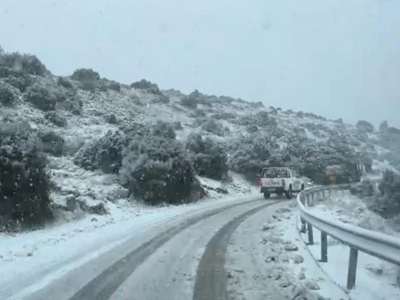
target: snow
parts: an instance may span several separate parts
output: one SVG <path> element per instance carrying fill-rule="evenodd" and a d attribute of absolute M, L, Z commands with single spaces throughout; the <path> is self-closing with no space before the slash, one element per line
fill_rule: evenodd
<path fill-rule="evenodd" d="M 232 236 L 228 250 L 228 258 L 227 267 L 230 274 L 230 295 L 235 299 L 321 299 L 320 296 L 334 300 L 348 299 L 347 295 L 331 281 L 329 277 L 324 274 L 312 257 L 301 240 L 296 227 L 297 214 L 295 201 L 285 202 L 279 204 L 272 210 L 264 209 L 249 218 L 240 225 Z"/>
<path fill-rule="evenodd" d="M 359 252 L 358 261 L 356 284 L 355 288 L 348 293 L 352 299 L 368 300 L 385 299 L 399 299 L 400 295 L 399 285 L 397 285 L 398 267 L 366 254 Z M 322 202 L 318 203 L 315 207 L 311 208 L 313 212 L 326 219 L 336 220 L 353 225 L 398 237 L 400 236 L 399 232 L 394 229 L 391 223 L 383 219 L 367 209 L 366 205 L 362 200 L 347 194 L 340 196 L 335 196 Z M 328 263 L 320 263 L 321 269 L 339 286 L 346 291 L 346 285 L 349 254 L 349 247 L 328 236 Z M 320 231 L 314 228 L 314 244 L 307 247 L 316 260 L 320 259 Z M 302 234 L 303 241 L 307 242 L 307 234 Z"/>
<path fill-rule="evenodd" d="M 134 234 L 146 228 L 178 220 L 190 214 L 203 212 L 207 210 L 213 209 L 244 201 L 243 194 L 252 199 L 259 197 L 259 189 L 246 185 L 240 188 L 241 177 L 233 174 L 233 181 L 226 185 L 230 194 L 220 197 L 217 193 L 197 203 L 178 206 L 169 206 L 153 208 L 136 202 L 131 204 L 122 199 L 114 203 L 105 202 L 111 214 L 105 215 L 92 215 L 82 214 L 79 220 L 71 218 L 65 223 L 60 223 L 41 230 L 16 234 L 0 234 L 0 278 L 7 278 L 0 283 L 0 295 L 14 284 L 16 280 L 21 283 L 33 279 L 34 274 L 48 274 L 47 280 L 54 280 L 68 271 L 78 267 L 122 243 Z M 36 290 L 42 285 L 35 285 Z M 46 280 L 40 284 L 46 284 Z"/>

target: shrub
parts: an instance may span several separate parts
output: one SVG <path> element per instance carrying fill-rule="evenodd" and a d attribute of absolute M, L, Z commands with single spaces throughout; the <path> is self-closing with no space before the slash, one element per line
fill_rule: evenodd
<path fill-rule="evenodd" d="M 175 133 L 173 125 L 171 124 L 160 121 L 158 121 L 152 128 L 151 133 L 152 135 L 162 137 L 168 139 L 175 139 L 176 137 L 176 133 Z"/>
<path fill-rule="evenodd" d="M 67 124 L 67 119 L 61 116 L 57 113 L 54 111 L 49 111 L 44 114 L 45 119 L 57 126 L 60 127 L 66 127 L 68 123 Z"/>
<path fill-rule="evenodd" d="M 96 91 L 97 83 L 97 82 L 90 80 L 84 80 L 80 81 L 80 88 L 86 91 L 88 91 L 94 93 Z"/>
<path fill-rule="evenodd" d="M 51 132 L 40 133 L 39 136 L 41 144 L 41 149 L 46 153 L 56 156 L 61 156 L 64 154 L 65 148 L 65 140 L 54 132 L 50 131 Z"/>
<path fill-rule="evenodd" d="M 35 225 L 41 224 L 52 217 L 50 201 L 49 195 L 50 191 L 50 178 L 45 170 L 46 164 L 45 157 L 41 154 L 37 146 L 37 141 L 27 124 L 14 123 L 12 124 L 0 124 L 0 219 L 3 226 L 10 227 L 14 224 Z"/>
<path fill-rule="evenodd" d="M 75 115 L 81 115 L 83 106 L 83 103 L 80 97 L 76 92 L 75 90 L 69 90 L 66 92 L 62 90 L 54 90 L 53 94 L 56 100 L 57 106 L 57 108 L 63 109 L 72 113 Z"/>
<path fill-rule="evenodd" d="M 0 67 L 0 78 L 4 78 L 4 81 L 14 87 L 18 89 L 22 92 L 25 92 L 28 86 L 32 84 L 31 80 L 27 74 L 20 72 L 4 67 Z"/>
<path fill-rule="evenodd" d="M 56 102 L 55 97 L 45 88 L 41 86 L 37 85 L 32 85 L 34 86 L 29 87 L 25 95 L 25 101 L 26 101 L 32 104 L 37 108 L 43 111 L 48 111 L 55 110 Z"/>
<path fill-rule="evenodd" d="M 105 116 L 105 121 L 110 124 L 117 124 L 118 122 L 117 118 L 116 118 L 115 114 L 110 114 Z"/>
<path fill-rule="evenodd" d="M 65 88 L 71 89 L 72 87 L 73 89 L 73 85 L 71 81 L 66 78 L 60 77 L 58 77 L 57 82 L 57 84 Z"/>
<path fill-rule="evenodd" d="M 122 151 L 126 141 L 124 135 L 120 132 L 114 132 L 110 131 L 99 139 L 95 141 L 84 147 L 78 153 L 74 159 L 74 163 L 79 166 L 85 169 L 90 170 L 94 170 L 99 169 L 106 173 L 113 173 L 117 174 L 121 168 L 122 162 Z"/>
<path fill-rule="evenodd" d="M 201 128 L 207 132 L 214 134 L 218 136 L 224 136 L 224 127 L 217 121 L 213 119 L 206 119 L 202 121 Z"/>
<path fill-rule="evenodd" d="M 11 90 L 6 86 L 0 84 L 0 103 L 3 105 L 8 106 L 13 105 L 15 101 L 15 97 Z"/>
<path fill-rule="evenodd" d="M 96 81 L 100 80 L 100 76 L 98 72 L 97 72 L 92 69 L 81 68 L 76 70 L 75 70 L 71 76 L 70 75 L 71 79 L 76 80 L 81 82 L 90 81 Z"/>
<path fill-rule="evenodd" d="M 122 184 L 128 189 L 130 194 L 134 195 L 149 204 L 154 205 L 161 203 L 179 204 L 191 201 L 191 196 L 193 185 L 195 181 L 195 173 L 182 145 L 178 141 L 155 136 L 143 136 L 140 138 L 131 139 L 129 144 L 125 151 L 121 172 L 121 176 Z"/>
<path fill-rule="evenodd" d="M 370 123 L 364 120 L 361 120 L 357 122 L 356 127 L 358 129 L 362 131 L 371 132 L 375 131 L 374 130 L 374 126 Z"/>
<path fill-rule="evenodd" d="M 256 132 L 240 139 L 233 145 L 232 154 L 229 160 L 229 167 L 236 172 L 245 176 L 245 178 L 254 183 L 257 183 L 257 175 L 262 167 L 268 164 L 268 161 L 271 157 L 271 152 L 279 148 L 279 145 L 275 142 L 271 140 L 271 136 L 268 134 Z"/>
<path fill-rule="evenodd" d="M 22 54 L 16 52 L 12 53 L 6 53 L 0 56 L 0 66 L 4 66 L 18 71 L 22 71 L 32 75 L 44 76 L 48 72 L 46 68 L 42 62 L 34 55 L 26 54 Z"/>
<path fill-rule="evenodd" d="M 384 217 L 392 217 L 400 213 L 400 175 L 388 170 L 384 172 L 382 180 L 379 185 L 379 189 L 383 197 L 382 202 L 383 200 L 383 205 L 381 213 Z"/>
<path fill-rule="evenodd" d="M 155 98 L 151 101 L 154 103 L 161 103 L 166 104 L 170 103 L 170 98 L 166 95 L 163 94 L 158 97 Z"/>
<path fill-rule="evenodd" d="M 227 156 L 225 152 L 222 147 L 221 147 L 209 138 L 203 139 L 200 134 L 193 134 L 188 137 L 187 148 L 193 155 L 194 168 L 198 175 L 208 177 L 213 179 L 220 180 L 224 178 L 227 174 L 228 169 L 227 160 Z"/>
<path fill-rule="evenodd" d="M 197 89 L 190 94 L 189 95 L 182 98 L 181 101 L 181 105 L 192 109 L 196 108 L 198 104 L 207 105 L 207 106 L 211 106 L 211 104 L 209 100 L 206 95 L 201 94 Z"/>
<path fill-rule="evenodd" d="M 180 121 L 177 121 L 173 123 L 173 128 L 176 130 L 181 130 L 183 129 L 182 125 Z"/>
<path fill-rule="evenodd" d="M 385 121 L 381 122 L 379 127 L 379 131 L 382 132 L 386 132 L 388 130 L 389 126 L 388 127 L 388 123 L 385 119 Z"/>
<path fill-rule="evenodd" d="M 113 90 L 119 92 L 121 91 L 121 86 L 119 82 L 114 81 L 110 81 L 108 85 L 108 89 Z"/>
<path fill-rule="evenodd" d="M 157 95 L 162 95 L 162 93 L 159 88 L 157 84 L 151 82 L 144 79 L 140 80 L 140 81 L 132 83 L 131 86 L 133 88 L 144 90 L 150 93 Z"/>
<path fill-rule="evenodd" d="M 238 124 L 245 126 L 251 125 L 255 125 L 262 128 L 275 127 L 277 126 L 277 122 L 275 118 L 271 117 L 270 118 L 268 113 L 264 111 L 260 111 L 262 112 L 259 112 L 254 115 L 253 114 L 244 116 L 238 120 Z"/>
<path fill-rule="evenodd" d="M 234 119 L 235 117 L 235 115 L 231 113 L 228 113 L 225 112 L 221 113 L 217 113 L 213 115 L 212 116 L 213 119 L 218 120 L 227 120 Z"/>

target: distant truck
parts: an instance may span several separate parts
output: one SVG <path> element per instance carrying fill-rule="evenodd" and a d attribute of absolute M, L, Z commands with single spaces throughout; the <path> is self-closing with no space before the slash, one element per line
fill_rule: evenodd
<path fill-rule="evenodd" d="M 260 186 L 260 192 L 263 193 L 265 199 L 270 198 L 271 194 L 276 194 L 279 196 L 285 195 L 287 199 L 291 199 L 293 195 L 293 192 L 297 193 L 301 191 L 306 187 L 308 183 L 306 179 L 302 177 L 293 169 L 286 167 L 268 167 L 262 169 L 260 176 L 259 182 Z"/>

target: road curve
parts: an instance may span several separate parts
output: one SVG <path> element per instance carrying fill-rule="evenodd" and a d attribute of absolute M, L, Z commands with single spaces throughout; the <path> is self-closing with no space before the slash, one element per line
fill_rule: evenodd
<path fill-rule="evenodd" d="M 227 299 L 226 275 L 224 270 L 225 254 L 229 237 L 240 223 L 252 214 L 277 202 L 262 200 L 253 200 L 219 208 L 189 217 L 173 226 L 165 226 L 164 230 L 138 245 L 126 244 L 124 249 L 118 249 L 118 255 L 119 259 L 110 264 L 89 281 L 84 278 L 84 272 L 80 275 L 78 270 L 72 275 L 49 285 L 49 287 L 23 298 L 35 300 L 57 299 L 64 300 L 109 299 L 113 300 L 134 299 L 163 299 L 178 300 Z M 96 269 L 97 262 L 93 260 L 91 268 Z M 77 287 L 80 278 L 83 283 Z M 98 261 L 100 266 L 105 263 Z"/>

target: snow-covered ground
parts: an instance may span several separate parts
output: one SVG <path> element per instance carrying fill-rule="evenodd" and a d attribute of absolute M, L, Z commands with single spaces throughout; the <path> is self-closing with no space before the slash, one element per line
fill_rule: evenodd
<path fill-rule="evenodd" d="M 263 299 L 294 299 L 299 300 L 330 299 L 335 300 L 348 299 L 346 293 L 336 286 L 321 270 L 310 254 L 301 240 L 296 227 L 297 212 L 295 202 L 284 201 L 272 210 L 265 209 L 250 217 L 237 228 L 230 241 L 230 245 L 228 249 L 228 257 L 227 266 L 229 273 L 229 291 L 231 299 L 250 299 L 254 300 Z"/>
<path fill-rule="evenodd" d="M 400 288 L 397 283 L 398 267 L 368 255 L 360 252 L 358 258 L 358 263 L 356 285 L 354 289 L 349 292 L 350 298 L 360 300 L 383 300 L 400 299 Z M 347 193 L 337 195 L 333 195 L 330 199 L 326 199 L 322 202 L 318 203 L 312 209 L 326 219 L 334 219 L 357 226 L 395 236 L 400 236 L 399 230 L 400 226 L 392 220 L 388 221 L 383 219 L 379 216 L 367 209 L 366 205 L 363 200 L 350 195 Z M 328 237 L 328 263 L 319 263 L 323 271 L 334 280 L 334 282 L 345 291 L 349 256 L 349 247 L 344 245 L 332 238 Z M 314 228 L 314 245 L 308 247 L 309 251 L 314 257 L 316 261 L 320 259 L 320 231 Z M 307 243 L 307 234 L 302 234 L 302 239 Z"/>
<path fill-rule="evenodd" d="M 205 179 L 201 179 L 206 183 L 208 187 L 225 189 L 230 193 L 222 197 L 219 193 L 211 191 L 209 197 L 196 203 L 178 206 L 169 206 L 154 208 L 136 203 L 130 204 L 124 200 L 114 203 L 108 202 L 107 207 L 111 213 L 104 215 L 92 215 L 82 214 L 81 219 L 75 220 L 71 218 L 68 222 L 50 226 L 44 229 L 26 233 L 12 234 L 0 233 L 0 278 L 4 278 L 0 284 L 0 294 L 9 287 L 8 283 L 13 283 L 17 279 L 22 283 L 25 279 L 36 275 L 53 273 L 52 277 L 60 276 L 69 270 L 75 268 L 121 244 L 134 234 L 157 225 L 175 221 L 190 214 L 202 212 L 206 210 L 214 209 L 243 201 L 243 196 L 248 196 L 252 199 L 260 197 L 258 189 L 245 183 L 239 176 L 232 174 L 233 181 L 226 184 Z"/>

